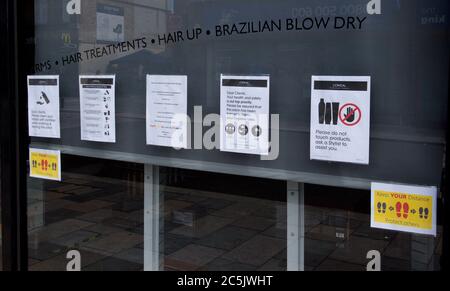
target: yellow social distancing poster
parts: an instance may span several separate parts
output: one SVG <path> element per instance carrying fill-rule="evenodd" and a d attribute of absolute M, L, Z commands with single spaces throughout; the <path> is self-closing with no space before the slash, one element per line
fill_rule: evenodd
<path fill-rule="evenodd" d="M 30 170 L 30 177 L 43 179 L 50 180 L 61 181 L 61 156 L 60 151 L 46 150 L 29 148 Z"/>
<path fill-rule="evenodd" d="M 436 236 L 436 211 L 437 187 L 423 187 L 377 183 L 372 183 L 371 190 L 371 227 L 407 232 L 431 235 Z"/>

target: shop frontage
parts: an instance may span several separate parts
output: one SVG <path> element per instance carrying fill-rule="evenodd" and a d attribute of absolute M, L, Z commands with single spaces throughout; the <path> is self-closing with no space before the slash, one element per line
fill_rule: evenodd
<path fill-rule="evenodd" d="M 4 90 L 1 108 L 1 215 L 0 258 L 4 270 L 59 271 L 335 271 L 438 271 L 448 268 L 448 174 L 447 164 L 449 77 L 449 4 L 447 0 L 383 0 L 379 1 L 357 0 L 220 1 L 176 0 L 21 1 L 4 0 L 0 9 L 2 40 L 1 53 L 5 58 L 1 71 Z"/>

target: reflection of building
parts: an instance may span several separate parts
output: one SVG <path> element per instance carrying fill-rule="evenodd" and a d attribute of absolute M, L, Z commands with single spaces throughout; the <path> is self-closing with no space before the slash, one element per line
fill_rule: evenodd
<path fill-rule="evenodd" d="M 137 0 L 132 1 L 84 1 L 82 9 L 83 12 L 79 18 L 79 51 L 83 51 L 103 46 L 109 43 L 131 40 L 145 37 L 149 40 L 157 34 L 166 32 L 166 24 L 167 14 L 170 12 L 169 1 L 162 0 L 158 1 L 150 1 Z M 80 71 L 84 73 L 104 73 L 109 63 L 114 60 L 135 52 L 130 52 L 122 54 L 103 57 L 100 59 L 87 62 L 83 62 L 80 66 Z M 161 51 L 161 48 L 157 47 L 152 52 Z"/>
<path fill-rule="evenodd" d="M 128 3 L 113 1 L 84 1 L 83 13 L 81 15 L 79 21 L 79 51 L 83 51 L 99 47 L 111 42 L 124 41 L 145 37 L 150 40 L 154 36 L 159 33 L 165 33 L 166 29 L 166 19 L 169 12 L 168 1 L 149 1 L 130 1 Z M 108 64 L 115 59 L 122 57 L 128 53 L 104 57 L 97 60 L 86 62 L 80 65 L 80 71 L 84 72 L 101 73 L 105 72 Z M 153 52 L 157 52 L 158 48 Z"/>
<path fill-rule="evenodd" d="M 120 76 L 134 76 L 134 78 L 127 80 L 127 95 L 136 95 L 140 92 L 145 92 L 146 80 L 146 74 L 170 74 L 173 70 L 173 66 L 171 63 L 169 58 L 163 53 L 155 54 L 148 50 L 143 50 L 111 60 L 108 65 L 105 73 L 110 74 L 114 74 L 120 78 Z"/>
<path fill-rule="evenodd" d="M 60 66 L 53 63 L 62 57 L 92 49 L 98 48 L 108 44 L 145 37 L 149 39 L 160 33 L 165 33 L 173 5 L 171 0 L 150 1 L 139 0 L 127 1 L 82 1 L 82 15 L 68 15 L 66 11 L 67 0 L 50 5 L 47 0 L 36 2 L 35 16 L 36 20 L 36 41 L 46 45 L 36 48 L 36 63 L 41 65 L 42 71 L 49 71 L 62 73 L 66 76 L 76 77 L 79 72 L 93 74 L 105 72 L 109 63 L 114 60 L 132 52 L 104 57 L 100 59 L 81 62 L 77 65 Z M 147 48 L 155 53 L 163 51 L 165 47 L 153 46 L 153 48 Z M 75 89 L 76 84 L 66 84 L 71 89 Z"/>

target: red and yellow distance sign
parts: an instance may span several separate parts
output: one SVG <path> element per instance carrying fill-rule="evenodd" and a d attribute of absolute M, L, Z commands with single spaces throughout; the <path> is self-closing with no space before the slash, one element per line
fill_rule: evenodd
<path fill-rule="evenodd" d="M 407 232 L 432 235 L 436 236 L 436 211 L 437 187 L 424 187 L 376 183 L 372 183 L 371 198 L 371 226 L 375 228 L 379 228 Z"/>
<path fill-rule="evenodd" d="M 30 177 L 44 179 L 48 180 L 61 181 L 61 155 L 60 151 L 47 150 L 30 148 L 29 150 L 30 172 Z"/>

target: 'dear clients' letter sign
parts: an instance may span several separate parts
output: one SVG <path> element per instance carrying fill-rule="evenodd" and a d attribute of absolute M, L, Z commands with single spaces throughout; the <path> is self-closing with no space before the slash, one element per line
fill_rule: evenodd
<path fill-rule="evenodd" d="M 432 235 L 436 236 L 436 219 L 437 215 L 436 211 L 437 187 L 423 187 L 376 183 L 372 183 L 371 190 L 371 227 L 407 232 Z"/>
<path fill-rule="evenodd" d="M 262 76 L 239 76 L 221 75 L 220 97 L 221 103 L 221 151 L 248 154 L 267 156 L 269 152 L 269 118 L 270 78 L 268 75 Z"/>

